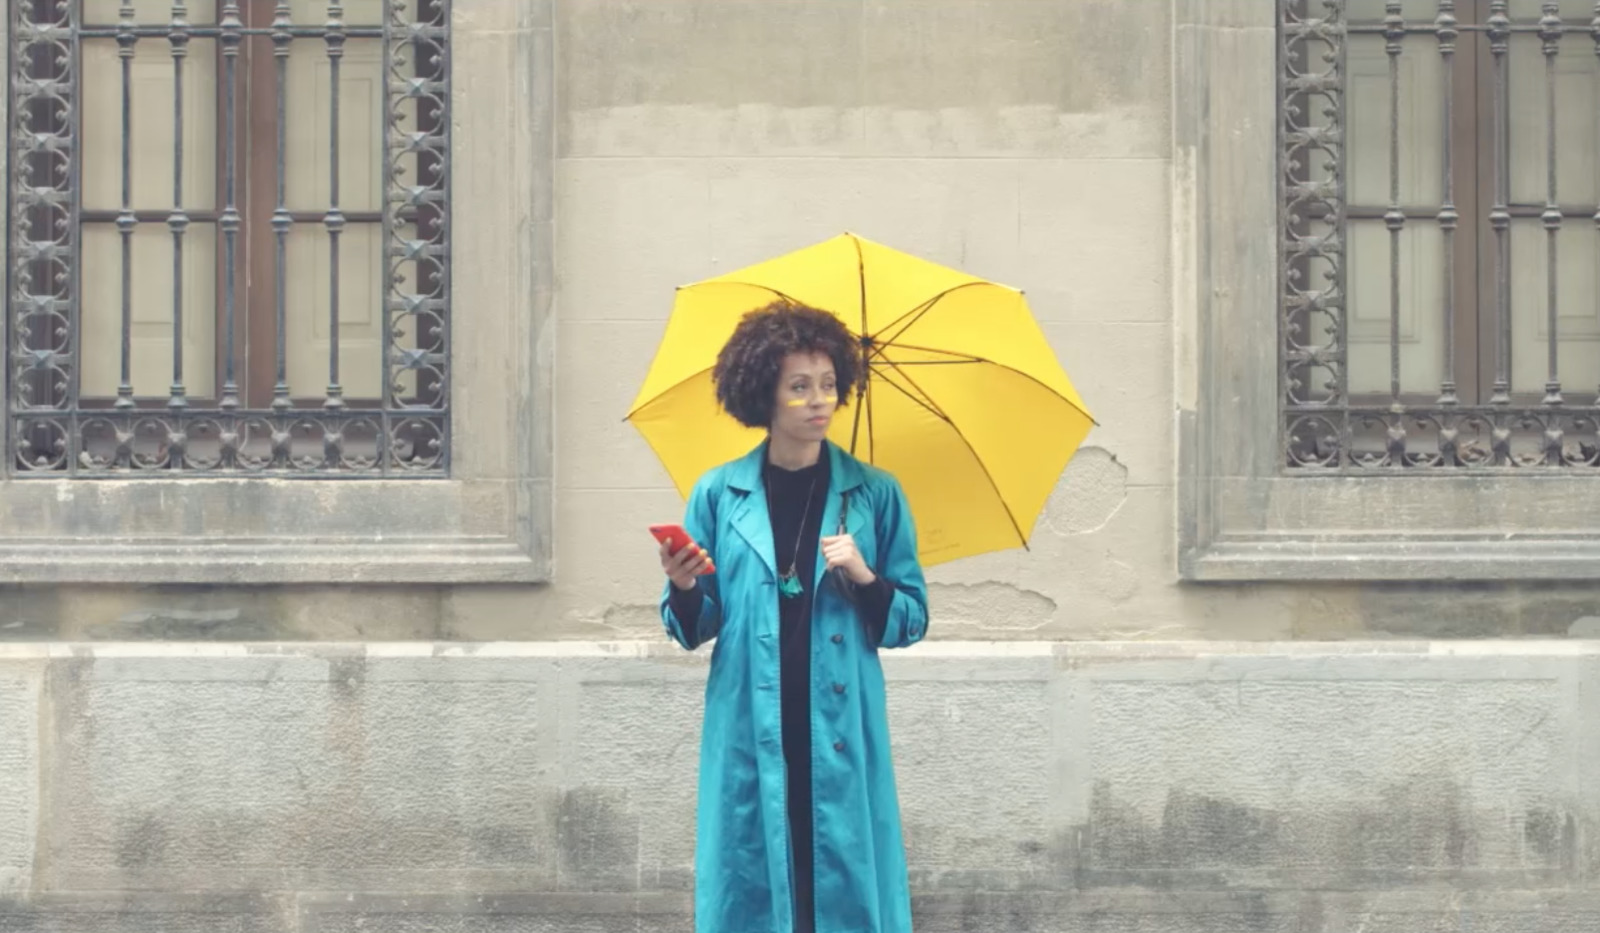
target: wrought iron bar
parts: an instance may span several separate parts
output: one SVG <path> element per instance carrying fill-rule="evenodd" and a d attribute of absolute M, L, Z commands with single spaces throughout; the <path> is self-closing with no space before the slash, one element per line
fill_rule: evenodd
<path fill-rule="evenodd" d="M 173 61 L 174 98 L 173 197 L 173 210 L 167 221 L 172 237 L 173 301 L 172 316 L 173 340 L 172 357 L 173 377 L 168 407 L 174 409 L 186 408 L 183 348 L 184 340 L 183 301 L 184 241 L 189 219 L 184 210 L 184 120 L 183 67 L 188 51 L 189 41 L 186 4 L 180 0 L 173 4 L 169 37 Z M 181 432 L 173 436 L 181 439 Z"/>
<path fill-rule="evenodd" d="M 324 406 L 329 409 L 341 409 L 345 407 L 340 379 L 340 237 L 346 221 L 340 209 L 340 106 L 341 100 L 340 67 L 344 52 L 345 37 L 342 6 L 338 0 L 329 0 L 326 39 L 330 73 L 330 205 L 325 221 L 329 239 L 330 272 L 329 347 L 329 379 Z"/>
<path fill-rule="evenodd" d="M 237 204 L 238 64 L 243 36 L 239 0 L 226 0 L 221 11 L 221 43 L 224 71 L 224 207 L 219 223 L 224 242 L 224 293 L 225 363 L 224 382 L 218 407 L 225 411 L 234 411 L 240 403 L 237 379 L 237 351 L 236 342 L 238 286 L 237 277 L 238 239 L 242 221 Z M 226 431 L 223 458 L 231 462 L 236 451 L 237 435 Z"/>
<path fill-rule="evenodd" d="M 1381 22 L 1373 23 L 1358 23 L 1350 23 L 1346 31 L 1351 36 L 1374 35 L 1384 35 L 1388 30 Z M 1530 23 L 1511 22 L 1507 27 L 1507 32 L 1512 35 L 1537 35 L 1540 29 L 1538 22 Z M 1464 33 L 1486 34 L 1491 30 L 1487 24 L 1461 24 L 1458 29 Z M 1422 35 L 1434 33 L 1433 25 L 1411 24 L 1405 30 L 1408 35 Z M 1569 28 L 1585 29 L 1588 25 L 1586 21 L 1576 20 L 1563 20 L 1564 25 Z M 1349 0 L 1332 0 L 1341 5 Z"/>
<path fill-rule="evenodd" d="M 119 7 L 119 28 L 117 37 L 121 76 L 121 96 L 120 211 L 116 219 L 120 243 L 120 376 L 115 407 L 125 410 L 136 406 L 131 371 L 132 361 L 132 310 L 133 290 L 132 255 L 133 239 L 138 223 L 132 204 L 131 156 L 132 124 L 132 65 L 138 39 L 133 29 L 135 10 L 132 0 L 125 0 Z"/>
<path fill-rule="evenodd" d="M 1543 0 L 1540 37 L 1546 66 L 1546 137 L 1547 197 L 1545 209 L 1541 216 L 1547 235 L 1547 326 L 1548 376 L 1543 404 L 1550 408 L 1564 405 L 1559 374 L 1558 249 L 1562 216 L 1557 195 L 1556 82 L 1556 57 L 1559 53 L 1563 30 L 1558 0 Z M 1560 435 L 1556 431 L 1551 438 L 1551 461 L 1555 462 L 1560 456 Z"/>
<path fill-rule="evenodd" d="M 395 264 L 401 222 L 391 209 L 399 177 L 396 162 L 403 150 L 386 146 L 382 182 L 384 212 L 380 228 L 383 248 L 382 291 L 382 312 L 380 340 L 382 365 L 380 391 L 385 401 L 381 433 L 382 450 L 379 460 L 380 468 L 385 475 L 391 474 L 396 444 L 395 423 L 388 411 L 393 406 L 394 384 L 392 367 L 396 352 L 394 336 L 395 320 L 395 297 L 401 283 Z M 399 135 L 399 125 L 403 118 L 395 89 L 405 94 L 403 76 L 398 73 L 400 58 L 396 54 L 395 41 L 397 12 L 386 8 L 383 24 L 381 67 L 384 90 L 386 142 Z"/>
<path fill-rule="evenodd" d="M 1349 201 L 1349 179 L 1345 163 L 1348 144 L 1343 132 L 1349 125 L 1349 97 L 1347 85 L 1349 41 L 1346 31 L 1349 26 L 1343 3 L 1323 3 L 1326 25 L 1321 37 L 1328 48 L 1324 61 L 1329 64 L 1322 85 L 1332 104 L 1324 113 L 1332 122 L 1323 128 L 1323 136 L 1330 141 L 1326 170 L 1333 174 L 1334 184 L 1332 202 L 1338 210 L 1323 253 L 1332 266 L 1329 278 L 1335 298 L 1327 303 L 1332 315 L 1333 344 L 1329 358 L 1337 360 L 1334 391 L 1336 405 L 1347 406 L 1349 402 L 1350 341 L 1348 236 L 1343 212 Z M 1355 420 L 1344 410 L 1337 421 L 1336 450 L 1350 450 L 1353 446 Z"/>
<path fill-rule="evenodd" d="M 1443 336 L 1443 375 L 1438 403 L 1442 408 L 1452 408 L 1459 403 L 1456 380 L 1455 337 L 1456 292 L 1455 285 L 1455 246 L 1459 215 L 1455 201 L 1453 149 L 1451 135 L 1455 124 L 1453 72 L 1459 29 L 1454 0 L 1441 0 L 1434 25 L 1438 40 L 1444 78 L 1442 101 L 1442 203 L 1437 215 L 1442 238 L 1443 266 L 1442 332 Z M 1446 460 L 1454 462 L 1456 455 L 1452 441 L 1440 449 Z"/>
<path fill-rule="evenodd" d="M 1344 219 L 1382 220 L 1388 211 L 1388 206 L 1351 205 L 1344 208 Z M 1506 211 L 1512 219 L 1542 219 L 1546 206 L 1542 200 L 1536 204 L 1509 203 Z M 1432 206 L 1403 205 L 1400 209 L 1408 221 L 1417 220 L 1437 219 L 1438 207 Z M 1591 219 L 1593 211 L 1592 206 L 1565 205 L 1558 208 L 1565 219 Z M 1333 216 L 1331 212 L 1319 214 L 1314 207 L 1309 214 L 1320 219 L 1327 219 Z"/>
<path fill-rule="evenodd" d="M 1401 252 L 1405 215 L 1400 210 L 1400 59 L 1405 31 L 1401 0 L 1387 0 L 1385 7 L 1385 49 L 1388 59 L 1390 116 L 1389 127 L 1389 207 L 1384 218 L 1389 234 L 1389 301 L 1389 335 L 1391 406 L 1395 412 L 1404 411 L 1401 396 L 1400 318 L 1401 312 Z M 1403 423 L 1398 423 L 1390 432 L 1391 448 L 1398 446 L 1399 455 L 1403 455 L 1405 439 Z"/>
<path fill-rule="evenodd" d="M 120 215 L 118 210 L 82 210 L 80 219 L 86 224 L 115 223 Z M 380 211 L 349 211 L 344 213 L 347 224 L 377 224 L 383 219 Z M 323 223 L 327 211 L 298 211 L 291 209 L 289 213 L 292 223 Z M 202 209 L 187 210 L 191 222 L 221 223 L 224 212 Z M 169 212 L 161 210 L 143 210 L 136 208 L 132 212 L 137 222 L 164 222 Z M 1590 217 L 1591 210 L 1587 207 L 1570 211 L 1571 216 Z M 1529 216 L 1536 216 L 1541 208 L 1534 208 Z"/>
<path fill-rule="evenodd" d="M 192 38 L 203 39 L 221 39 L 227 30 L 220 22 L 217 26 L 191 26 L 189 33 Z M 83 38 L 115 38 L 118 34 L 117 27 L 85 26 L 77 29 L 76 34 Z M 382 27 L 360 26 L 347 26 L 345 32 L 348 38 L 382 38 L 384 34 Z M 134 34 L 140 38 L 165 38 L 169 29 L 164 25 L 139 25 L 134 28 Z M 325 37 L 319 27 L 292 26 L 287 30 L 293 39 L 321 39 Z M 280 31 L 270 27 L 241 27 L 237 32 L 244 37 L 272 37 Z"/>
<path fill-rule="evenodd" d="M 1495 307 L 1497 339 L 1495 377 L 1490 404 L 1503 407 L 1510 405 L 1510 245 L 1509 183 L 1508 90 L 1507 81 L 1510 28 L 1507 0 L 1491 0 L 1489 17 L 1487 23 L 1493 66 L 1493 105 L 1494 201 L 1489 217 L 1495 240 L 1496 252 L 1495 279 Z M 1504 444 L 1497 444 L 1496 463 L 1504 463 L 1507 450 Z"/>
<path fill-rule="evenodd" d="M 275 234 L 275 381 L 271 406 L 276 411 L 286 411 L 292 407 L 287 380 L 287 335 L 286 312 L 287 270 L 287 242 L 292 222 L 286 203 L 286 155 L 287 123 L 286 104 L 290 47 L 294 37 L 291 31 L 291 11 L 288 0 L 278 0 L 274 9 L 272 40 L 277 82 L 275 91 L 276 111 L 276 153 L 275 158 L 276 206 L 270 222 Z M 279 443 L 279 449 L 285 448 L 287 444 Z"/>

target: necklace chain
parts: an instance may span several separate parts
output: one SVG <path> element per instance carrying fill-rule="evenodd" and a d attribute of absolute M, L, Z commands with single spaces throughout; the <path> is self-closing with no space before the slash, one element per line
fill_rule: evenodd
<path fill-rule="evenodd" d="M 792 598 L 803 593 L 803 585 L 797 580 L 797 568 L 800 546 L 804 536 L 806 524 L 818 479 L 813 474 L 808 490 L 806 501 L 798 522 L 795 544 L 787 570 L 780 573 L 779 586 L 780 594 L 787 598 Z M 769 518 L 774 512 L 770 480 L 766 485 L 766 493 L 769 509 Z"/>

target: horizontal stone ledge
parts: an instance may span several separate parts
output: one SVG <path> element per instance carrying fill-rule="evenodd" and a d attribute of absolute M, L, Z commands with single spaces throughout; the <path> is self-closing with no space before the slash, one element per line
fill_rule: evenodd
<path fill-rule="evenodd" d="M 524 584 L 549 582 L 545 560 L 508 536 L 464 535 L 412 541 L 355 537 L 322 541 L 239 542 L 215 537 L 178 543 L 92 542 L 35 542 L 22 538 L 0 539 L 0 584 L 27 585 L 107 584 L 116 585 L 212 584 L 216 585 L 333 584 Z"/>
<path fill-rule="evenodd" d="M 1299 641 L 994 641 L 940 640 L 936 638 L 910 647 L 879 652 L 884 659 L 909 658 L 932 660 L 1054 658 L 1089 661 L 1156 661 L 1236 659 L 1379 658 L 1564 658 L 1600 656 L 1600 639 Z M 387 659 L 541 659 L 708 660 L 710 646 L 689 653 L 663 637 L 659 640 L 590 641 L 586 640 L 535 640 L 510 642 L 408 641 L 338 642 L 184 642 L 178 641 L 0 642 L 0 662 L 63 659 L 226 659 L 230 658 Z"/>

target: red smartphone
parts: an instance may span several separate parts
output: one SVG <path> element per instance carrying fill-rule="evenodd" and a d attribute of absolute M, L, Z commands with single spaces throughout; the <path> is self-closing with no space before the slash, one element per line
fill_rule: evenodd
<path fill-rule="evenodd" d="M 668 543 L 671 553 L 675 554 L 683 548 L 696 544 L 681 524 L 673 523 L 651 525 L 649 530 L 658 542 Z M 708 554 L 707 566 L 701 571 L 702 575 L 715 572 L 714 565 L 710 562 Z"/>

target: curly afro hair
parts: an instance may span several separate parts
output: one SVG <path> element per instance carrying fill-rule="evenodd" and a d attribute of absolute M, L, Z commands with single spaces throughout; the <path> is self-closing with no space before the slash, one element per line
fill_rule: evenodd
<path fill-rule="evenodd" d="M 767 428 L 772 424 L 778 381 L 785 358 L 794 353 L 823 354 L 829 357 L 834 367 L 838 398 L 843 407 L 861 375 L 858 342 L 837 316 L 790 300 L 780 300 L 746 314 L 719 353 L 712 374 L 718 402 L 731 416 L 749 428 Z"/>

